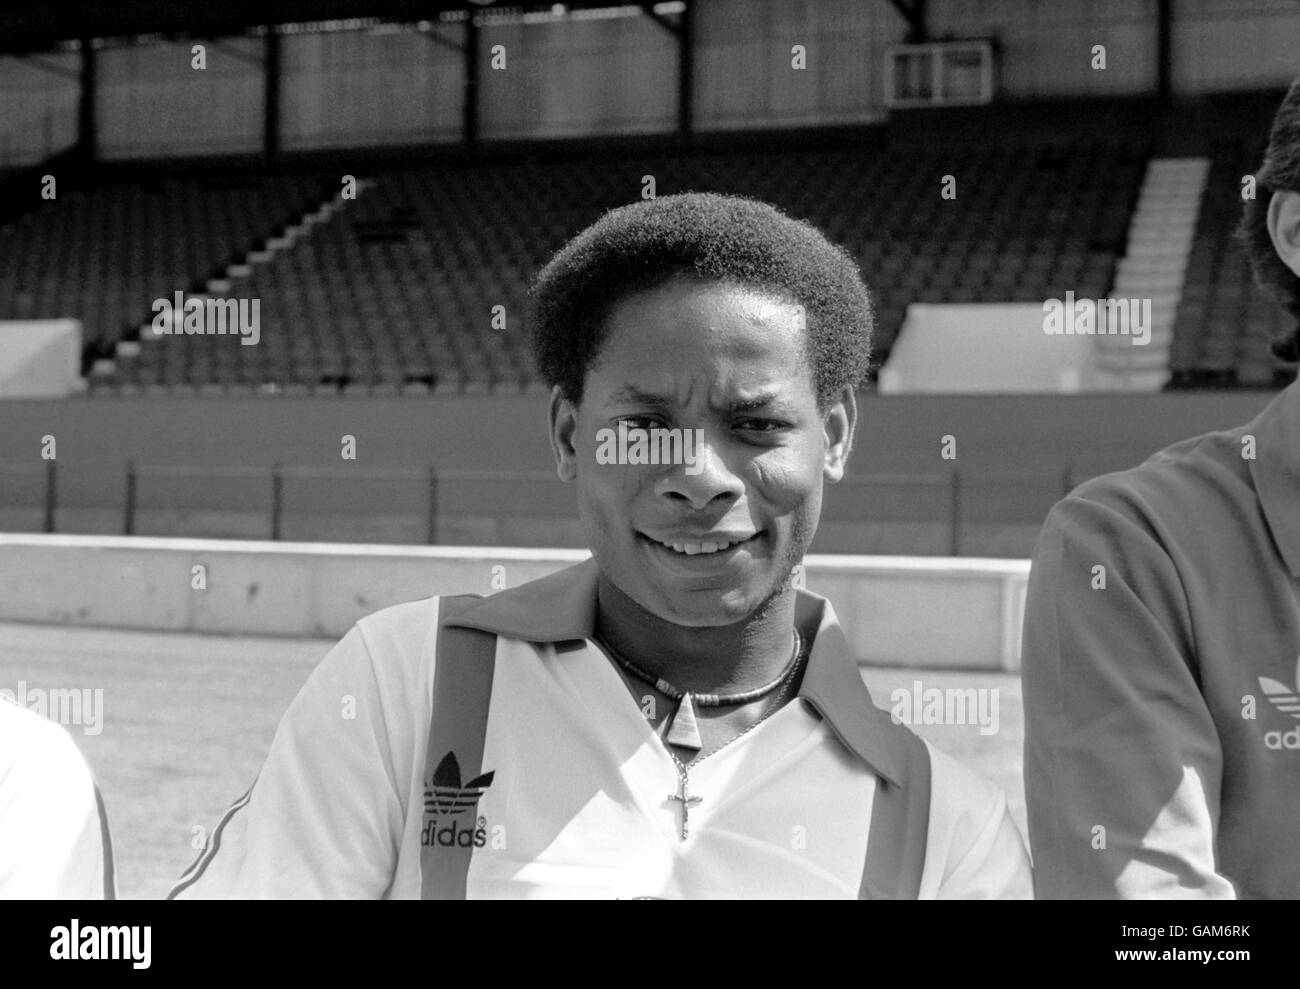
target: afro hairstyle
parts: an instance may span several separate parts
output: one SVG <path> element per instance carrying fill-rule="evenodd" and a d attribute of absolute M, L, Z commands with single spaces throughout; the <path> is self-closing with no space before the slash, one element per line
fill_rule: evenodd
<path fill-rule="evenodd" d="M 581 404 L 586 374 L 604 345 L 609 314 L 616 305 L 635 293 L 654 289 L 679 276 L 743 286 L 802 307 L 806 318 L 805 356 L 811 369 L 819 410 L 826 411 L 848 385 L 857 385 L 868 372 L 874 315 L 870 295 L 852 258 L 808 223 L 792 218 L 769 204 L 735 195 L 683 192 L 612 209 L 561 248 L 535 278 L 530 295 L 529 328 L 533 356 L 542 379 L 574 404 Z"/>

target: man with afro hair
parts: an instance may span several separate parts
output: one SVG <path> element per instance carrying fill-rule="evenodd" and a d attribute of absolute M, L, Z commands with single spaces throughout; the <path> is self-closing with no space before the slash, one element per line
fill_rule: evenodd
<path fill-rule="evenodd" d="M 999 790 L 921 740 L 873 704 L 829 602 L 800 588 L 796 572 L 817 528 L 823 485 L 843 476 L 856 422 L 855 388 L 868 366 L 873 308 L 854 262 L 814 229 L 760 202 L 690 193 L 627 206 L 608 213 L 557 253 L 532 288 L 531 329 L 538 369 L 550 387 L 549 430 L 559 477 L 574 486 L 591 560 L 486 598 L 445 596 L 389 608 L 360 621 L 318 668 L 284 717 L 261 777 L 231 813 L 180 888 L 199 895 L 430 898 L 551 897 L 642 898 L 768 897 L 973 898 L 1029 896 L 1027 854 Z M 356 698 L 356 720 L 339 720 L 339 697 Z"/>

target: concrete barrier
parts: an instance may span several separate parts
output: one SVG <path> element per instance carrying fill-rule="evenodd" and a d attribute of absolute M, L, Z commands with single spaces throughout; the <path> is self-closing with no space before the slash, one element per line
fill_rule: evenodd
<path fill-rule="evenodd" d="M 0 534 L 0 621 L 210 633 L 339 637 L 359 618 L 387 605 L 443 593 L 486 593 L 525 582 L 588 557 L 586 550 L 302 543 L 97 536 Z M 861 663 L 872 665 L 1014 670 L 1019 666 L 1020 633 L 1029 562 L 962 558 L 809 555 L 805 560 L 805 585 L 831 600 Z"/>

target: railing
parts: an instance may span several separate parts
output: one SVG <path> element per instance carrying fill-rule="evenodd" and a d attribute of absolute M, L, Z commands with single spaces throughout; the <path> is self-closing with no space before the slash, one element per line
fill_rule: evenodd
<path fill-rule="evenodd" d="M 381 482 L 385 481 L 414 482 L 427 488 L 426 535 L 429 545 L 436 542 L 438 512 L 437 501 L 438 479 L 436 470 L 430 466 L 426 471 L 370 468 L 365 469 L 286 467 L 277 464 L 269 468 L 223 467 L 195 467 L 168 465 L 139 465 L 127 462 L 123 531 L 127 535 L 135 535 L 141 480 L 150 478 L 254 481 L 266 485 L 269 538 L 278 542 L 282 537 L 286 498 L 285 489 L 287 481 L 323 481 L 336 480 Z"/>
<path fill-rule="evenodd" d="M 288 502 L 287 487 L 291 482 L 396 483 L 417 491 L 422 502 L 425 542 L 437 544 L 439 522 L 443 515 L 440 498 L 444 485 L 457 482 L 556 482 L 555 474 L 539 472 L 485 471 L 438 469 L 433 466 L 422 469 L 285 467 L 277 464 L 269 468 L 152 466 L 127 463 L 123 533 L 136 534 L 135 521 L 141 507 L 139 494 L 142 481 L 149 479 L 200 479 L 210 481 L 252 481 L 264 487 L 269 539 L 282 539 Z M 391 508 L 396 499 L 390 498 L 384 508 Z"/>
<path fill-rule="evenodd" d="M 56 532 L 56 518 L 58 503 L 57 463 L 52 459 L 40 465 L 30 464 L 0 464 L 0 478 L 9 477 L 43 477 L 43 532 L 52 533 Z"/>
<path fill-rule="evenodd" d="M 198 510 L 212 508 L 212 486 L 233 482 L 247 493 L 248 486 L 262 489 L 268 539 L 282 540 L 288 500 L 285 487 L 292 482 L 318 482 L 379 483 L 407 486 L 421 503 L 425 540 L 430 545 L 438 543 L 439 523 L 445 516 L 443 498 L 448 485 L 500 483 L 556 485 L 556 476 L 548 472 L 439 469 L 432 465 L 424 469 L 273 467 L 235 467 L 144 465 L 127 462 L 122 510 L 122 533 L 134 536 L 141 510 L 156 510 L 159 506 L 141 504 L 141 484 L 154 480 L 203 482 L 209 489 L 204 499 L 179 499 L 177 504 L 162 506 Z M 960 555 L 967 500 L 971 486 L 958 468 L 946 473 L 916 474 L 879 474 L 845 478 L 841 484 L 828 489 L 828 499 L 871 489 L 903 489 L 910 505 L 916 505 L 916 492 L 928 492 L 937 508 L 922 520 L 946 522 L 950 554 Z M 0 477 L 42 478 L 43 532 L 56 533 L 59 507 L 58 462 L 48 461 L 42 464 L 0 464 Z M 853 502 L 866 506 L 861 512 L 864 521 L 900 521 L 896 512 L 882 519 L 878 498 L 856 497 Z M 991 484 L 1045 486 L 1042 474 L 1027 478 L 982 478 L 978 486 L 987 487 Z M 1083 478 L 1068 464 L 1060 476 L 1059 495 L 1064 496 Z M 388 501 L 380 507 L 391 509 L 395 501 L 390 488 Z M 248 498 L 237 499 L 247 512 Z M 908 512 L 906 521 L 917 521 L 916 514 Z M 0 498 L 0 505 L 12 504 L 8 498 Z M 481 498 L 482 491 L 474 489 L 470 492 Z"/>

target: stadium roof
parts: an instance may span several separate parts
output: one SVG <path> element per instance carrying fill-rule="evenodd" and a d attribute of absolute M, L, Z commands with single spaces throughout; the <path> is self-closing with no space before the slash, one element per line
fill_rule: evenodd
<path fill-rule="evenodd" d="M 8 0 L 0 6 L 0 53 L 45 52 L 74 39 L 149 35 L 211 37 L 237 35 L 262 25 L 370 20 L 417 23 L 468 11 L 493 13 L 503 16 L 550 12 L 558 6 L 567 10 L 635 6 L 654 8 L 655 4 L 621 3 L 617 0 L 566 0 L 562 3 L 511 3 L 500 0 L 290 0 L 266 0 L 260 3 L 213 3 L 208 0 L 90 0 L 84 3 L 67 0 Z"/>

